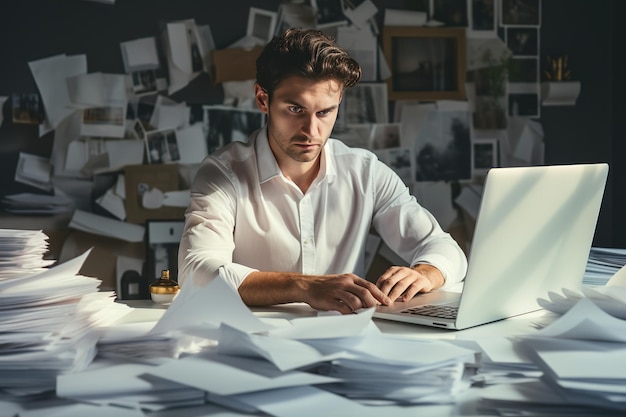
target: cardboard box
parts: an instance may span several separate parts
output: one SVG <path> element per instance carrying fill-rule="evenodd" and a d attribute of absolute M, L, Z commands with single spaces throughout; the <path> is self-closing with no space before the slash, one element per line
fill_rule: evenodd
<path fill-rule="evenodd" d="M 264 48 L 260 46 L 256 46 L 252 49 L 242 48 L 228 48 L 212 51 L 212 58 L 214 69 L 214 82 L 219 83 L 229 81 L 242 81 L 256 79 L 256 60 Z"/>

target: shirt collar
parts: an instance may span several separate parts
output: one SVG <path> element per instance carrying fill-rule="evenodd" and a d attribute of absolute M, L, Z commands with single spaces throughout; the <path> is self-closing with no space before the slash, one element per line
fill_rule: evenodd
<path fill-rule="evenodd" d="M 267 126 L 260 129 L 256 137 L 255 147 L 256 147 L 258 171 L 260 183 L 264 183 L 277 176 L 282 175 L 276 160 L 270 148 L 267 135 Z"/>
<path fill-rule="evenodd" d="M 260 183 L 264 183 L 277 176 L 282 176 L 282 173 L 270 147 L 267 135 L 267 125 L 257 132 L 255 140 L 255 145 L 256 149 L 259 179 Z M 333 156 L 333 147 L 332 141 L 330 138 L 323 150 L 320 170 L 316 182 L 326 177 L 328 182 L 332 182 L 336 177 L 336 171 L 335 162 Z"/>

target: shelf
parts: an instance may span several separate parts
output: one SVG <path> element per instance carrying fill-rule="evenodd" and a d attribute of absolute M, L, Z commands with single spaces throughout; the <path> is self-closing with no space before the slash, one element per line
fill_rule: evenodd
<path fill-rule="evenodd" d="M 576 104 L 576 101 L 581 89 L 581 85 L 579 81 L 562 81 L 558 82 L 541 82 L 541 97 L 543 106 L 572 106 Z"/>

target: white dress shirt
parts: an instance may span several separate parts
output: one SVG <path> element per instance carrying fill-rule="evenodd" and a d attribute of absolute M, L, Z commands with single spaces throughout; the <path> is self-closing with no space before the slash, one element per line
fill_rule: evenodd
<path fill-rule="evenodd" d="M 365 244 L 372 225 L 386 244 L 412 266 L 418 263 L 432 264 L 442 272 L 448 287 L 462 280 L 467 269 L 467 260 L 463 252 L 451 236 L 442 230 L 435 218 L 416 201 L 398 175 L 371 152 L 364 149 L 349 148 L 340 141 L 329 138 L 321 154 L 321 166 L 317 177 L 305 193 L 282 174 L 270 148 L 265 127 L 251 136 L 248 143 L 234 142 L 211 154 L 202 163 L 192 185 L 190 204 L 186 212 L 186 222 L 179 249 L 179 284 L 194 276 L 201 280 L 214 278 L 218 273 L 237 289 L 250 272 L 259 270 L 319 275 L 345 273 L 353 273 L 365 278 Z"/>

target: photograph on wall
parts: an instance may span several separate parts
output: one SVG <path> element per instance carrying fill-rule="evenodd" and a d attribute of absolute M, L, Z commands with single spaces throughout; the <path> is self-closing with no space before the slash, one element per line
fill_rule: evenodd
<path fill-rule="evenodd" d="M 265 114 L 259 110 L 243 109 L 232 107 L 216 105 L 203 106 L 204 112 L 204 128 L 206 133 L 207 147 L 208 152 L 211 153 L 229 143 L 237 141 L 242 142 L 247 142 L 250 134 L 263 126 L 265 122 Z"/>
<path fill-rule="evenodd" d="M 349 22 L 343 12 L 343 0 L 312 0 L 311 3 L 316 12 L 317 18 L 317 28 L 325 28 L 331 26 L 344 25 Z"/>
<path fill-rule="evenodd" d="M 177 142 L 176 131 L 172 129 L 149 132 L 145 134 L 145 140 L 148 164 L 166 164 L 175 162 L 180 160 L 180 154 Z"/>
<path fill-rule="evenodd" d="M 489 138 L 487 139 L 474 139 L 472 142 L 472 170 L 473 176 L 485 175 L 490 168 L 498 166 L 498 158 L 499 154 L 498 143 L 498 139 L 494 138 Z"/>
<path fill-rule="evenodd" d="M 115 137 L 120 138 L 124 137 L 125 131 L 125 121 L 127 106 L 115 106 L 93 107 L 83 109 L 82 114 L 81 135 L 90 136 Z"/>
<path fill-rule="evenodd" d="M 432 0 L 432 19 L 442 23 L 448 27 L 468 27 L 468 13 L 467 0 Z"/>
<path fill-rule="evenodd" d="M 412 162 L 415 158 L 412 158 L 411 149 L 407 148 L 393 147 L 395 148 L 390 148 L 374 150 L 374 152 L 380 160 L 391 168 L 403 181 L 408 188 L 413 182 L 413 174 L 414 170 Z"/>
<path fill-rule="evenodd" d="M 334 130 L 341 131 L 345 129 L 348 124 L 365 124 L 388 123 L 388 106 L 387 85 L 384 83 L 360 83 L 353 87 L 346 89 L 338 111 L 337 121 Z"/>
<path fill-rule="evenodd" d="M 425 110 L 421 125 L 414 138 L 415 176 L 415 181 L 436 181 L 467 180 L 471 179 L 471 153 L 470 112 L 466 110 L 439 110 L 434 108 Z"/>
<path fill-rule="evenodd" d="M 136 71 L 131 73 L 132 85 L 132 90 L 135 95 L 153 94 L 158 92 L 156 78 L 157 80 L 156 70 L 151 69 L 147 70 Z"/>
<path fill-rule="evenodd" d="M 513 56 L 537 56 L 539 51 L 539 37 L 537 28 L 506 28 L 506 43 Z"/>
<path fill-rule="evenodd" d="M 387 123 L 385 124 L 373 124 L 370 133 L 370 149 L 374 150 L 391 148 L 400 147 L 402 142 L 400 137 L 401 133 L 401 123 Z"/>
<path fill-rule="evenodd" d="M 512 58 L 509 64 L 508 72 L 509 82 L 514 83 L 535 83 L 539 81 L 539 64 L 537 58 Z"/>
<path fill-rule="evenodd" d="M 540 96 L 536 93 L 528 92 L 526 93 L 509 93 L 509 117 L 516 117 L 521 116 L 526 117 L 540 117 Z"/>
<path fill-rule="evenodd" d="M 383 31 L 383 50 L 385 58 L 389 66 L 391 76 L 387 78 L 389 98 L 393 100 L 419 100 L 423 101 L 444 100 L 456 100 L 465 99 L 466 59 L 465 55 L 466 47 L 466 29 L 450 27 L 400 27 L 386 26 Z"/>
<path fill-rule="evenodd" d="M 250 7 L 248 16 L 247 31 L 247 35 L 253 37 L 258 40 L 260 44 L 264 44 L 270 41 L 274 35 L 275 29 L 277 22 L 277 13 L 273 11 L 258 8 L 254 7 Z"/>
<path fill-rule="evenodd" d="M 501 14 L 500 21 L 503 26 L 539 26 L 541 22 L 540 16 L 541 4 L 541 0 L 501 0 Z"/>
<path fill-rule="evenodd" d="M 370 138 L 372 126 L 371 124 L 350 124 L 340 131 L 334 130 L 331 135 L 332 138 L 337 139 L 341 141 L 348 146 L 353 147 L 366 149 L 370 149 Z"/>
<path fill-rule="evenodd" d="M 39 124 L 43 122 L 44 118 L 44 113 L 43 106 L 38 93 L 14 93 L 12 96 L 12 119 L 13 123 L 32 124 Z"/>
<path fill-rule="evenodd" d="M 468 36 L 475 37 L 495 37 L 497 33 L 496 16 L 496 0 L 470 0 L 469 4 L 470 8 L 470 19 Z"/>

